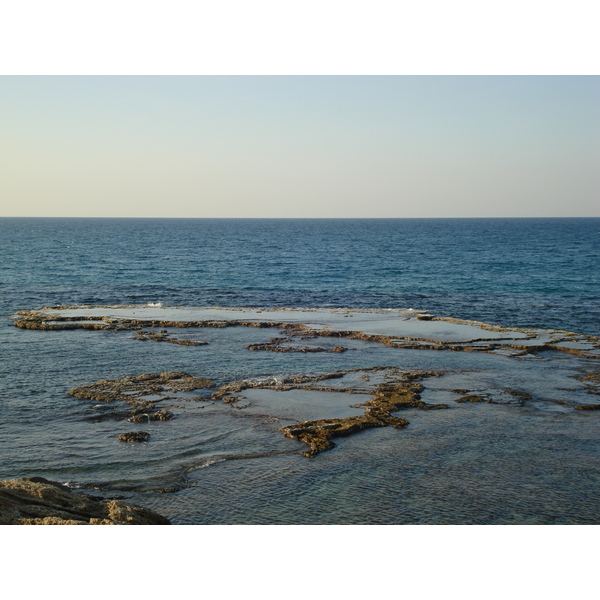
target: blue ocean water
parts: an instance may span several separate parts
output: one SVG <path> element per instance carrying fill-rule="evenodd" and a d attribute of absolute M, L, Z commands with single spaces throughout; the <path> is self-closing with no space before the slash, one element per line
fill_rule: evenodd
<path fill-rule="evenodd" d="M 600 218 L 529 219 L 308 219 L 43 219 L 0 218 L 0 314 L 7 315 L 18 309 L 58 304 L 128 304 L 160 301 L 167 305 L 213 306 L 315 306 L 372 308 L 413 307 L 438 314 L 505 325 L 556 328 L 600 335 Z"/>
<path fill-rule="evenodd" d="M 246 344 L 268 341 L 274 331 L 232 327 L 224 340 L 220 330 L 205 329 L 195 335 L 210 344 L 196 348 L 136 341 L 130 334 L 104 331 L 33 331 L 14 328 L 12 316 L 17 310 L 64 304 L 143 304 L 160 301 L 164 306 L 415 308 L 436 314 L 508 326 L 554 328 L 600 336 L 600 219 L 427 219 L 343 220 L 46 219 L 4 218 L 0 226 L 0 479 L 39 475 L 103 494 L 124 494 L 180 523 L 599 523 L 600 457 L 596 411 L 570 411 L 550 402 L 556 389 L 574 387 L 573 376 L 597 367 L 584 358 L 541 356 L 521 361 L 478 353 L 395 350 L 357 340 L 352 351 L 341 355 L 245 352 Z M 147 424 L 153 440 L 147 444 L 121 444 L 115 434 L 131 429 L 131 423 L 111 421 L 98 407 L 66 395 L 71 387 L 131 374 L 181 370 L 222 383 L 281 373 L 316 373 L 393 364 L 405 369 L 470 369 L 502 387 L 510 375 L 539 403 L 524 407 L 456 404 L 451 411 L 411 412 L 406 430 L 378 429 L 341 441 L 338 448 L 311 460 L 299 455 L 298 443 L 282 437 L 278 423 L 222 408 L 186 409 L 172 422 Z M 176 494 L 159 494 L 157 489 L 186 482 Z"/>

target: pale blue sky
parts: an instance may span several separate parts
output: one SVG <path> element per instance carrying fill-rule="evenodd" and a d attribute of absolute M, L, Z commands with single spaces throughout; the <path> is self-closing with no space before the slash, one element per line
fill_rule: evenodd
<path fill-rule="evenodd" d="M 600 78 L 592 76 L 442 77 L 387 76 L 181 77 L 20 77 L 0 76 L 0 216 L 200 217 L 463 217 L 600 216 L 599 185 L 600 159 Z"/>

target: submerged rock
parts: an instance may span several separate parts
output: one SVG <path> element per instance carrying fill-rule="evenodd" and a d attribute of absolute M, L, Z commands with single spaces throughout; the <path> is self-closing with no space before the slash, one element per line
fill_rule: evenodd
<path fill-rule="evenodd" d="M 193 377 L 187 373 L 179 371 L 171 371 L 160 373 L 145 373 L 135 376 L 120 377 L 114 380 L 101 380 L 91 384 L 72 388 L 67 392 L 71 396 L 96 402 L 113 403 L 116 407 L 110 413 L 104 413 L 103 418 L 127 419 L 132 422 L 138 423 L 154 421 L 167 421 L 173 419 L 175 415 L 171 411 L 163 409 L 153 412 L 158 402 L 177 399 L 175 395 L 205 388 L 214 387 L 214 383 L 208 379 Z M 181 400 L 188 401 L 184 396 Z"/>
<path fill-rule="evenodd" d="M 193 391 L 198 389 L 214 387 L 214 382 L 204 378 L 197 378 L 179 370 L 160 373 L 146 373 L 136 376 L 129 376 L 118 378 L 114 380 L 101 380 L 95 383 L 70 389 L 68 394 L 77 398 L 108 402 L 121 401 L 134 405 L 144 401 L 144 397 L 149 395 L 166 397 L 166 393 L 173 393 Z"/>
<path fill-rule="evenodd" d="M 120 441 L 127 442 L 144 442 L 149 440 L 150 434 L 146 432 L 140 431 L 135 432 L 128 432 L 124 434 L 119 435 L 118 438 Z"/>
<path fill-rule="evenodd" d="M 336 447 L 331 440 L 332 437 L 338 437 L 347 436 L 369 428 L 382 427 L 389 425 L 399 429 L 403 428 L 410 424 L 408 420 L 391 416 L 383 410 L 380 414 L 368 414 L 363 417 L 349 417 L 342 419 L 325 419 L 314 421 L 308 421 L 285 427 L 281 429 L 286 437 L 295 439 L 309 446 L 309 450 L 302 452 L 302 455 L 311 458 L 324 451 Z"/>
<path fill-rule="evenodd" d="M 282 338 L 273 338 L 266 343 L 258 344 L 251 344 L 245 347 L 247 350 L 254 351 L 288 352 L 311 353 L 325 352 L 330 353 L 341 353 L 346 352 L 348 348 L 341 346 L 330 347 L 314 346 L 285 346 L 282 344 L 293 342 L 293 337 L 286 337 Z M 314 335 L 301 335 L 302 339 L 311 339 L 318 336 Z M 290 335 L 305 333 L 304 331 L 294 331 L 289 331 Z"/>
<path fill-rule="evenodd" d="M 464 396 L 455 400 L 458 403 L 463 403 L 467 402 L 476 403 L 482 402 L 491 403 L 495 402 L 485 395 L 472 394 L 468 394 Z"/>
<path fill-rule="evenodd" d="M 129 419 L 130 422 L 139 423 L 143 423 L 153 421 L 166 421 L 174 419 L 174 414 L 170 411 L 163 409 L 151 414 L 145 413 L 140 413 L 136 414 Z"/>
<path fill-rule="evenodd" d="M 420 399 L 420 393 L 423 389 L 422 384 L 415 382 L 424 378 L 441 376 L 439 372 L 425 371 L 419 372 L 398 374 L 397 380 L 379 384 L 376 389 L 374 397 L 362 404 L 356 405 L 364 409 L 365 415 L 342 418 L 326 419 L 307 421 L 284 427 L 280 429 L 286 437 L 296 439 L 310 447 L 300 454 L 311 458 L 322 452 L 336 447 L 331 438 L 351 435 L 369 428 L 391 426 L 400 430 L 408 425 L 410 421 L 390 414 L 403 409 L 414 408 L 425 410 L 449 408 L 444 404 L 427 404 Z"/>
<path fill-rule="evenodd" d="M 205 341 L 183 340 L 175 338 L 171 338 L 166 330 L 162 330 L 158 332 L 138 331 L 135 334 L 134 339 L 142 341 L 148 341 L 165 342 L 179 345 L 192 346 L 200 346 L 209 344 Z"/>
<path fill-rule="evenodd" d="M 0 481 L 0 525 L 46 525 L 77 525 L 81 524 L 104 525 L 124 524 L 147 525 L 167 525 L 171 522 L 166 518 L 146 508 L 131 505 L 122 500 L 106 499 L 98 499 L 84 494 L 71 491 L 68 487 L 41 477 L 33 477 Z"/>

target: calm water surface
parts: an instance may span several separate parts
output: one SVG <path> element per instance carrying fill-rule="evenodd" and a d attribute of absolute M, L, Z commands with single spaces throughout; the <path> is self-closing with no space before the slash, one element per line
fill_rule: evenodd
<path fill-rule="evenodd" d="M 340 356 L 244 352 L 247 344 L 267 341 L 274 332 L 231 327 L 224 339 L 219 330 L 203 330 L 196 334 L 210 345 L 190 347 L 137 342 L 129 333 L 78 331 L 49 332 L 17 330 L 11 323 L 15 310 L 62 304 L 142 304 L 159 301 L 168 306 L 259 306 L 385 308 L 417 308 L 437 314 L 510 326 L 556 328 L 600 336 L 600 219 L 308 220 L 0 219 L 0 426 L 1 478 L 40 475 L 106 494 L 123 493 L 181 523 L 599 523 L 597 500 L 600 473 L 596 415 L 529 406 L 457 405 L 451 410 L 406 415 L 412 425 L 400 432 L 386 428 L 343 439 L 335 449 L 310 460 L 299 455 L 299 443 L 282 437 L 275 421 L 231 413 L 220 406 L 187 412 L 172 422 L 148 424 L 152 443 L 133 445 L 119 443 L 115 434 L 131 429 L 131 424 L 102 419 L 90 403 L 67 396 L 67 389 L 98 380 L 151 371 L 182 370 L 220 382 L 285 373 L 313 373 L 386 364 L 404 368 L 493 370 L 494 382 L 510 375 L 543 390 L 544 357 L 527 364 L 479 355 L 459 358 L 458 353 L 395 351 L 368 343 Z M 591 367 L 588 360 L 565 357 L 564 372 L 551 363 L 557 386 L 569 387 L 570 376 Z M 186 485 L 176 494 L 160 494 L 155 490 L 184 480 Z"/>

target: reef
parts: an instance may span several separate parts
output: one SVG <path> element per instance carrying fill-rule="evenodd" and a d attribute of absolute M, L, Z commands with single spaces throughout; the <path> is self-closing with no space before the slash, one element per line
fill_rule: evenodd
<path fill-rule="evenodd" d="M 130 504 L 120 499 L 104 499 L 72 491 L 65 485 L 39 477 L 33 477 L 0 481 L 0 525 L 116 525 L 120 524 L 135 525 L 169 525 L 171 521 L 151 510 Z"/>
<path fill-rule="evenodd" d="M 309 458 L 335 446 L 331 438 L 346 436 L 369 428 L 391 426 L 400 429 L 408 425 L 410 421 L 391 414 L 408 408 L 427 410 L 448 408 L 446 404 L 428 404 L 422 401 L 420 395 L 423 390 L 422 380 L 429 377 L 439 377 L 443 373 L 431 371 L 403 372 L 398 369 L 386 367 L 374 367 L 367 369 L 341 370 L 314 376 L 300 375 L 237 381 L 222 385 L 210 396 L 210 400 L 223 402 L 235 408 L 244 409 L 238 403 L 244 391 L 253 389 L 283 392 L 294 390 L 306 390 L 314 392 L 358 394 L 372 396 L 368 401 L 352 406 L 363 410 L 365 415 L 305 421 L 281 428 L 284 436 L 298 440 L 308 445 L 310 449 L 302 453 Z M 162 373 L 149 373 L 110 380 L 101 380 L 96 383 L 71 389 L 68 393 L 75 397 L 107 402 L 121 401 L 135 408 L 129 415 L 129 422 L 140 423 L 172 420 L 174 416 L 173 412 L 163 409 L 151 412 L 157 400 L 148 401 L 145 396 L 161 394 L 166 390 L 189 391 L 203 387 L 213 387 L 215 383 L 206 379 L 193 377 L 186 373 L 175 371 Z M 367 381 L 377 372 L 384 372 L 387 380 L 370 389 L 353 386 L 333 386 L 323 385 L 328 381 L 340 379 L 352 373 L 359 373 L 361 380 Z M 150 434 L 141 430 L 119 434 L 118 439 L 124 442 L 144 442 L 150 440 Z"/>
<path fill-rule="evenodd" d="M 307 383 L 310 387 L 308 389 L 319 391 L 334 391 L 332 388 L 317 386 L 313 384 L 326 380 L 342 378 L 348 371 L 336 371 L 336 372 L 314 376 L 300 375 L 285 377 L 272 377 L 256 380 L 245 380 L 232 382 L 222 385 L 212 394 L 211 399 L 216 400 L 221 400 L 229 405 L 238 402 L 240 393 L 248 389 L 266 389 L 280 391 L 287 391 L 301 388 L 306 389 Z M 351 391 L 349 389 L 343 388 L 335 388 L 335 391 Z"/>
<path fill-rule="evenodd" d="M 309 450 L 300 453 L 311 458 L 324 451 L 336 447 L 331 438 L 346 436 L 369 428 L 391 426 L 400 430 L 409 424 L 409 420 L 391 415 L 391 413 L 404 409 L 413 408 L 424 410 L 448 408 L 446 404 L 438 404 L 428 405 L 421 400 L 420 393 L 423 389 L 423 385 L 414 381 L 428 377 L 440 376 L 437 372 L 397 373 L 398 382 L 386 382 L 378 385 L 373 398 L 362 404 L 355 405 L 364 408 L 365 415 L 361 417 L 349 417 L 337 419 L 325 419 L 313 421 L 308 421 L 280 428 L 286 437 L 293 438 L 309 446 Z"/>
<path fill-rule="evenodd" d="M 289 338 L 299 336 L 307 338 L 332 337 L 380 343 L 386 346 L 405 349 L 495 353 L 515 357 L 534 355 L 546 351 L 558 351 L 584 357 L 600 358 L 600 341 L 598 337 L 557 330 L 539 330 L 524 328 L 508 328 L 484 323 L 430 315 L 425 313 L 396 310 L 303 309 L 193 308 L 182 310 L 151 306 L 127 305 L 123 306 L 57 306 L 34 310 L 22 310 L 17 313 L 14 325 L 19 328 L 45 330 L 82 329 L 124 331 L 137 330 L 136 339 L 158 341 L 189 345 L 203 345 L 203 343 L 169 338 L 164 331 L 152 334 L 141 330 L 145 328 L 221 328 L 232 327 L 279 328 L 287 336 L 286 340 L 273 339 L 266 344 L 251 344 L 248 349 L 281 352 L 344 352 L 343 347 L 325 348 L 282 346 Z M 364 320 L 360 329 L 342 327 L 341 318 L 356 318 Z M 443 333 L 443 339 L 426 334 Z M 201 319 L 191 319 L 192 315 L 205 317 Z M 298 322 L 300 316 L 305 317 L 304 322 Z"/>
<path fill-rule="evenodd" d="M 596 395 L 600 395 L 600 371 L 588 371 L 578 377 L 587 387 L 586 393 Z"/>
<path fill-rule="evenodd" d="M 300 390 L 368 395 L 373 397 L 364 403 L 354 405 L 355 408 L 362 408 L 365 416 L 355 416 L 305 421 L 284 427 L 280 429 L 286 437 L 296 439 L 309 446 L 309 450 L 302 452 L 303 456 L 312 457 L 335 446 L 331 438 L 347 436 L 369 428 L 391 426 L 400 429 L 408 425 L 409 421 L 391 414 L 403 409 L 414 408 L 424 410 L 448 408 L 446 404 L 427 404 L 421 400 L 420 394 L 423 390 L 423 385 L 419 381 L 428 377 L 438 377 L 443 373 L 430 371 L 406 372 L 384 367 L 376 367 L 368 369 L 354 369 L 337 371 L 312 377 L 304 376 L 281 378 L 267 378 L 260 380 L 247 380 L 229 383 L 220 387 L 211 397 L 215 400 L 219 399 L 228 404 L 235 405 L 240 399 L 245 390 L 253 389 L 272 390 L 280 392 Z M 374 391 L 343 386 L 335 387 L 320 385 L 324 381 L 341 378 L 351 373 L 361 373 L 362 381 L 369 381 L 369 376 L 366 372 L 375 373 L 385 371 L 391 373 L 387 381 L 378 385 Z"/>
<path fill-rule="evenodd" d="M 68 394 L 76 398 L 108 403 L 117 403 L 121 405 L 112 411 L 111 416 L 116 419 L 127 420 L 134 423 L 143 423 L 159 421 L 169 421 L 175 418 L 174 412 L 162 408 L 157 410 L 156 404 L 166 400 L 202 400 L 202 398 L 180 398 L 176 394 L 214 387 L 214 382 L 208 379 L 194 377 L 185 372 L 177 371 L 170 371 L 161 373 L 145 373 L 140 375 L 123 377 L 112 380 L 101 380 L 88 385 L 75 387 L 69 390 Z M 148 438 L 142 439 L 135 438 L 129 433 L 118 437 L 123 441 L 147 441 Z"/>
<path fill-rule="evenodd" d="M 495 403 L 490 397 L 486 395 L 468 394 L 462 397 L 455 400 L 458 403 L 462 403 L 466 402 L 477 403 L 482 402 L 491 403 Z"/>
<path fill-rule="evenodd" d="M 280 429 L 286 437 L 295 439 L 309 446 L 309 450 L 302 452 L 302 455 L 311 458 L 324 451 L 334 448 L 335 444 L 331 441 L 331 437 L 342 437 L 370 428 L 391 425 L 399 429 L 405 427 L 409 424 L 408 420 L 395 417 L 379 418 L 371 416 L 363 417 L 350 417 L 343 419 L 328 419 L 313 421 L 307 421 Z"/>
<path fill-rule="evenodd" d="M 132 416 L 129 420 L 134 423 L 139 423 L 155 421 L 168 421 L 174 419 L 174 414 L 170 411 L 163 409 L 161 409 L 153 413 L 148 414 L 144 413 L 138 413 Z"/>
<path fill-rule="evenodd" d="M 141 341 L 150 341 L 172 343 L 172 344 L 190 346 L 201 346 L 209 344 L 205 341 L 183 340 L 170 337 L 166 330 L 161 330 L 158 332 L 150 332 L 141 330 L 136 332 L 134 338 Z"/>
<path fill-rule="evenodd" d="M 123 401 L 135 405 L 140 401 L 144 402 L 144 396 L 153 395 L 162 395 L 165 391 L 172 392 L 184 392 L 213 387 L 215 383 L 207 379 L 194 377 L 184 372 L 174 371 L 159 373 L 146 373 L 136 376 L 128 376 L 112 380 L 102 380 L 89 385 L 76 387 L 69 390 L 69 395 L 79 398 L 106 402 Z"/>
<path fill-rule="evenodd" d="M 252 344 L 247 346 L 246 348 L 251 351 L 291 352 L 314 353 L 322 352 L 335 353 L 342 353 L 347 351 L 347 348 L 342 346 L 336 346 L 327 348 L 320 346 L 304 346 L 300 347 L 294 346 L 285 346 L 282 344 L 286 343 L 293 342 L 293 337 L 286 337 L 284 338 L 273 338 L 266 343 L 260 344 Z M 317 337 L 316 336 L 307 336 L 310 337 Z M 304 335 L 303 337 L 308 337 Z"/>
<path fill-rule="evenodd" d="M 127 442 L 144 442 L 149 440 L 150 434 L 146 432 L 140 431 L 135 432 L 128 432 L 124 434 L 119 435 L 118 438 L 120 441 Z"/>
<path fill-rule="evenodd" d="M 18 312 L 14 325 L 26 329 L 55 330 L 82 328 L 115 331 L 134 331 L 134 339 L 184 345 L 203 345 L 207 343 L 171 337 L 166 328 L 218 328 L 241 327 L 279 329 L 279 335 L 264 342 L 245 345 L 247 351 L 314 353 L 343 353 L 350 349 L 369 352 L 371 347 L 356 343 L 348 348 L 336 340 L 348 340 L 381 344 L 391 349 L 494 354 L 529 366 L 541 352 L 562 352 L 587 359 L 600 359 L 600 338 L 565 331 L 502 327 L 479 322 L 439 317 L 416 311 L 391 309 L 353 310 L 347 309 L 169 308 L 149 306 L 59 306 Z M 405 428 L 410 422 L 394 413 L 408 409 L 421 410 L 444 409 L 449 405 L 422 401 L 423 379 L 443 375 L 434 371 L 405 372 L 394 367 L 373 367 L 365 369 L 341 370 L 315 376 L 297 375 L 230 381 L 195 398 L 184 393 L 215 386 L 214 382 L 178 371 L 122 377 L 73 388 L 68 392 L 73 397 L 116 405 L 114 411 L 105 410 L 99 418 L 116 417 L 137 424 L 168 421 L 176 417 L 176 413 L 156 405 L 164 401 L 221 401 L 231 408 L 251 414 L 252 401 L 260 408 L 277 406 L 279 399 L 270 394 L 258 395 L 250 390 L 325 392 L 370 395 L 366 402 L 349 406 L 334 406 L 335 413 L 323 412 L 331 406 L 318 395 L 307 401 L 299 394 L 288 394 L 310 409 L 296 408 L 280 415 L 285 422 L 298 421 L 280 429 L 286 437 L 295 439 L 310 447 L 302 453 L 309 458 L 335 446 L 333 439 L 376 427 Z M 472 386 L 473 376 L 453 380 L 457 389 L 428 390 L 433 396 L 440 391 L 444 400 L 450 392 L 460 395 L 454 401 L 459 404 L 477 403 L 526 405 L 533 398 L 523 390 L 507 388 L 508 382 L 489 384 L 485 379 Z M 588 371 L 578 378 L 586 385 L 572 390 L 580 400 L 554 398 L 552 392 L 536 399 L 583 411 L 599 410 L 600 404 L 587 404 L 584 393 L 599 394 L 600 376 L 597 371 Z M 146 441 L 150 435 L 145 432 L 127 432 L 118 437 L 124 441 Z M 356 373 L 349 383 L 332 381 Z M 459 363 L 478 363 L 467 356 Z M 322 403 L 319 413 L 310 402 Z M 365 384 L 382 369 L 373 383 Z M 457 364 L 456 356 L 446 363 Z M 283 356 L 276 363 L 286 363 Z"/>

